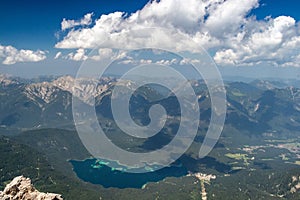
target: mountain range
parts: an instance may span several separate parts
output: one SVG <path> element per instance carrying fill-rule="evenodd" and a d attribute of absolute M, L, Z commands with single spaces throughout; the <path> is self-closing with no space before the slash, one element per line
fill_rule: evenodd
<path fill-rule="evenodd" d="M 111 188 L 105 189 L 100 186 L 87 183 L 78 178 L 69 160 L 78 160 L 83 161 L 91 157 L 82 144 L 75 130 L 72 112 L 72 98 L 78 99 L 83 105 L 92 106 L 91 98 L 94 99 L 96 113 L 100 124 L 104 129 L 108 137 L 117 145 L 124 149 L 129 149 L 134 152 L 151 151 L 162 147 L 172 140 L 178 129 L 178 118 L 181 114 L 176 96 L 170 91 L 155 85 L 144 85 L 132 94 L 129 110 L 134 121 L 140 125 L 146 125 L 150 120 L 148 113 L 151 106 L 155 104 L 162 104 L 171 117 L 159 134 L 147 139 L 137 139 L 122 133 L 115 123 L 111 108 L 112 91 L 117 84 L 127 88 L 132 89 L 135 83 L 131 81 L 121 81 L 114 77 L 106 77 L 99 79 L 82 79 L 76 80 L 73 76 L 45 77 L 30 80 L 0 75 L 0 135 L 0 155 L 6 160 L 0 164 L 1 171 L 1 188 L 15 176 L 24 175 L 31 178 L 38 189 L 63 194 L 64 199 L 71 199 L 79 195 L 78 188 L 83 188 L 82 199 L 88 199 L 101 196 L 105 199 L 131 199 L 137 196 L 153 199 L 156 193 L 167 199 L 173 195 L 185 199 L 196 199 L 199 189 L 193 177 L 169 178 L 158 183 L 147 183 L 148 190 L 127 188 L 123 189 Z M 221 136 L 215 148 L 206 158 L 198 159 L 197 155 L 210 121 L 211 111 L 210 95 L 203 80 L 191 80 L 190 82 L 197 96 L 200 110 L 200 124 L 198 133 L 192 146 L 179 160 L 190 172 L 203 172 L 217 174 L 217 179 L 207 188 L 209 199 L 255 199 L 261 198 L 268 199 L 299 199 L 297 181 L 291 181 L 300 176 L 297 162 L 300 149 L 297 145 L 300 131 L 300 89 L 286 82 L 263 80 L 256 80 L 248 82 L 225 81 L 227 110 L 225 125 Z M 171 194 L 166 192 L 175 187 L 177 192 Z M 178 83 L 179 90 L 183 83 Z M 123 94 L 118 94 L 121 99 Z M 231 193 L 237 198 L 232 198 Z"/>

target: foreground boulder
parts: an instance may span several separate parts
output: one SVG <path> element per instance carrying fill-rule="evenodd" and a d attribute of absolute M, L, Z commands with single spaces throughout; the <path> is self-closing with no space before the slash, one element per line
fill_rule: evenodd
<path fill-rule="evenodd" d="M 4 191 L 0 191 L 0 200 L 62 200 L 64 199 L 60 195 L 52 193 L 46 193 L 40 192 L 34 188 L 35 187 L 31 184 L 31 180 L 22 176 L 19 176 L 15 178 L 5 187 Z"/>

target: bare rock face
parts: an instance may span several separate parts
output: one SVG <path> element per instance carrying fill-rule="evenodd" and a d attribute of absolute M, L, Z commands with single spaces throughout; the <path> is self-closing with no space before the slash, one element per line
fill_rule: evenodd
<path fill-rule="evenodd" d="M 10 183 L 5 187 L 4 191 L 0 191 L 0 200 L 62 200 L 64 199 L 60 195 L 52 193 L 46 193 L 40 192 L 34 188 L 32 184 L 31 185 L 31 180 L 22 176 L 17 176 L 19 177 L 14 178 L 11 183 Z"/>
<path fill-rule="evenodd" d="M 49 103 L 54 100 L 58 97 L 58 91 L 65 91 L 70 93 L 84 102 L 90 104 L 92 103 L 90 98 L 93 98 L 101 94 L 110 88 L 112 84 L 114 84 L 116 80 L 113 78 L 106 77 L 102 77 L 101 80 L 97 79 L 89 78 L 78 78 L 76 79 L 70 76 L 63 76 L 59 78 L 50 82 L 45 82 L 28 84 L 25 88 L 24 92 L 27 97 L 35 102 L 36 102 L 36 98 L 41 100 L 48 104 Z M 1 78 L 1 73 L 0 76 L 0 87 L 3 82 Z"/>

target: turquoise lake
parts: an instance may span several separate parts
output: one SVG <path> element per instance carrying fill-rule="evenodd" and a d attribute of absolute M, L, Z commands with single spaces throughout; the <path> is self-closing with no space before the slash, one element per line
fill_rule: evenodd
<path fill-rule="evenodd" d="M 145 183 L 152 182 L 157 182 L 162 180 L 167 177 L 179 177 L 187 175 L 188 173 L 187 169 L 182 165 L 166 167 L 156 171 L 145 173 L 129 173 L 124 171 L 120 171 L 114 168 L 111 168 L 106 165 L 104 161 L 100 161 L 95 159 L 88 159 L 83 161 L 78 161 L 72 160 L 70 161 L 73 166 L 73 169 L 77 176 L 84 181 L 89 182 L 95 184 L 99 184 L 106 188 L 112 187 L 121 188 L 142 188 Z"/>

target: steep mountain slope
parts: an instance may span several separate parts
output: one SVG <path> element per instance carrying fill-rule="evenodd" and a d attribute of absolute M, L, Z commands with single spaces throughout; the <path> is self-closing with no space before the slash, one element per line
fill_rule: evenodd
<path fill-rule="evenodd" d="M 30 177 L 33 183 L 37 188 L 39 190 L 43 191 L 47 191 L 60 194 L 63 194 L 64 199 L 98 199 L 100 194 L 97 191 L 95 187 L 87 184 L 82 183 L 75 178 L 70 177 L 63 174 L 59 171 L 55 170 L 51 164 L 47 161 L 47 157 L 31 148 L 25 145 L 23 145 L 11 139 L 3 137 L 0 137 L 0 156 L 1 160 L 6 162 L 0 162 L 0 190 L 3 190 L 6 184 L 10 182 L 14 177 L 22 175 Z"/>

